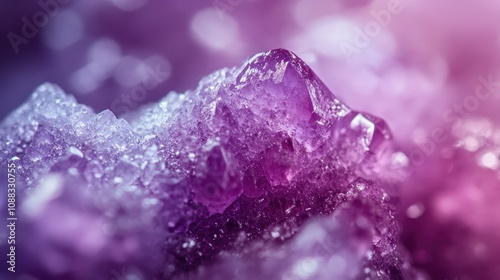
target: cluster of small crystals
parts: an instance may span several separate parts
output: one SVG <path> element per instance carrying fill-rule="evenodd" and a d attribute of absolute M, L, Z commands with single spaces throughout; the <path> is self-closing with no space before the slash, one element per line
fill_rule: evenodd
<path fill-rule="evenodd" d="M 18 196 L 27 195 L 20 206 L 19 238 L 28 241 L 20 244 L 20 270 L 28 272 L 39 271 L 34 276 L 49 279 L 95 279 L 99 275 L 109 275 L 109 263 L 126 265 L 147 257 L 151 259 L 160 258 L 160 250 L 143 241 L 144 237 L 161 243 L 156 221 L 160 211 L 165 215 L 173 214 L 180 215 L 183 201 L 187 200 L 187 189 L 169 193 L 169 208 L 162 209 L 161 196 L 152 196 L 150 189 L 158 188 L 163 180 L 157 179 L 153 184 L 152 179 L 164 173 L 154 146 L 133 131 L 127 122 L 117 118 L 108 110 L 95 115 L 88 107 L 77 104 L 73 97 L 66 95 L 59 87 L 46 83 L 37 89 L 29 101 L 20 107 L 1 124 L 1 139 L 2 163 L 10 162 L 16 165 L 17 180 L 16 185 Z M 153 268 L 148 265 L 139 267 L 145 270 Z"/>
<path fill-rule="evenodd" d="M 221 256 L 221 260 L 214 265 L 200 268 L 194 276 L 191 275 L 185 279 L 255 279 L 257 273 L 260 279 L 283 279 L 287 280 L 318 279 L 426 279 L 424 275 L 419 274 L 412 270 L 401 251 L 397 248 L 398 230 L 394 216 L 394 210 L 388 202 L 389 196 L 373 182 L 360 179 L 351 184 L 348 192 L 332 195 L 330 199 L 337 202 L 329 202 L 335 210 L 330 214 L 312 218 L 299 230 L 288 243 L 272 242 L 272 240 L 286 240 L 289 236 L 287 225 L 271 227 L 261 240 L 248 246 L 244 241 L 249 237 L 239 234 L 235 252 L 226 253 Z M 315 208 L 312 204 L 305 209 Z M 314 211 L 308 210 L 308 216 Z"/>
<path fill-rule="evenodd" d="M 0 127 L 2 162 L 16 161 L 21 182 L 19 189 L 26 197 L 21 207 L 24 218 L 21 227 L 29 232 L 33 246 L 21 248 L 30 261 L 21 268 L 31 276 L 54 279 L 107 279 L 102 275 L 113 275 L 126 266 L 124 279 L 182 278 L 239 279 L 262 278 L 307 279 L 417 279 L 398 244 L 398 229 L 388 189 L 373 181 L 384 165 L 394 157 L 389 131 L 383 121 L 370 115 L 352 111 L 332 94 L 305 63 L 288 50 L 274 50 L 256 55 L 239 68 L 221 70 L 203 79 L 197 89 L 183 94 L 171 93 L 159 102 L 128 116 L 130 123 L 106 111 L 96 114 L 63 93 L 58 87 L 48 84 L 40 86 L 30 100 L 6 119 Z"/>

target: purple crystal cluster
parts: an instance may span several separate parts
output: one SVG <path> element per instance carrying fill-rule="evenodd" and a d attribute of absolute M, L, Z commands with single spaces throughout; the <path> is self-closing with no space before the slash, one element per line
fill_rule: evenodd
<path fill-rule="evenodd" d="M 368 114 L 353 111 L 334 96 L 305 63 L 291 52 L 279 49 L 256 55 L 239 67 L 220 70 L 203 79 L 196 90 L 183 93 L 170 93 L 157 103 L 142 108 L 119 119 L 107 110 L 97 114 L 52 84 L 44 84 L 37 89 L 30 100 L 9 116 L 0 126 L 1 162 L 16 161 L 18 168 L 20 204 L 19 236 L 24 242 L 19 245 L 19 275 L 41 279 L 344 279 L 427 279 L 412 268 L 399 242 L 399 227 L 395 217 L 396 192 L 398 181 L 394 175 L 402 163 L 384 121 Z"/>

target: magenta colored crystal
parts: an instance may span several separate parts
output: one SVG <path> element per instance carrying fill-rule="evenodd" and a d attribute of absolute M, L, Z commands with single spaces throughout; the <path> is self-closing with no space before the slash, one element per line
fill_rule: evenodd
<path fill-rule="evenodd" d="M 44 279 L 106 279 L 121 274 L 132 279 L 413 279 L 421 277 L 412 269 L 399 245 L 399 228 L 395 219 L 392 195 L 394 182 L 386 180 L 387 165 L 393 166 L 394 150 L 389 129 L 382 120 L 370 115 L 353 111 L 333 95 L 305 63 L 289 51 L 279 49 L 256 55 L 239 68 L 220 70 L 203 79 L 196 90 L 183 93 L 170 93 L 162 100 L 125 117 L 128 121 L 118 119 L 108 110 L 95 115 L 91 109 L 77 103 L 56 86 L 46 83 L 37 89 L 30 100 L 7 118 L 0 127 L 2 163 L 13 160 L 18 163 L 19 191 L 24 197 L 20 206 L 20 229 L 31 242 L 19 245 L 21 258 L 31 260 L 18 265 L 24 273 Z"/>

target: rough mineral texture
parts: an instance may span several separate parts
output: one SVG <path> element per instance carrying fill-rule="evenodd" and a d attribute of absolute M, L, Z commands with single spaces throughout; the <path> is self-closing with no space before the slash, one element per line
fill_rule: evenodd
<path fill-rule="evenodd" d="M 413 270 L 399 244 L 399 228 L 394 216 L 395 175 L 404 155 L 395 149 L 387 125 L 378 118 L 351 110 L 331 93 L 305 63 L 289 51 L 279 49 L 256 55 L 240 67 L 221 70 L 203 79 L 196 90 L 180 94 L 171 92 L 159 102 L 118 119 L 109 110 L 96 114 L 87 107 L 79 104 L 55 85 L 45 84 L 37 89 L 30 100 L 9 116 L 0 126 L 1 161 L 3 165 L 14 161 L 17 165 L 19 208 L 18 238 L 25 241 L 18 245 L 18 274 L 37 279 L 390 279 L 426 279 Z"/>

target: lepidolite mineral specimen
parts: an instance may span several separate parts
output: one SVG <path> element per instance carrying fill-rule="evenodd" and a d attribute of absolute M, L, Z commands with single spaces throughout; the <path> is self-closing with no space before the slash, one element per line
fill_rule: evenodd
<path fill-rule="evenodd" d="M 383 121 L 370 115 L 353 111 L 334 96 L 305 63 L 289 51 L 279 49 L 256 55 L 240 67 L 220 70 L 202 80 L 196 90 L 182 94 L 170 93 L 162 100 L 122 119 L 117 119 L 110 110 L 96 114 L 50 83 L 40 86 L 29 101 L 9 116 L 0 126 L 1 164 L 15 163 L 17 169 L 19 205 L 18 238 L 24 240 L 17 246 L 18 274 L 43 279 L 375 279 L 425 279 L 413 270 L 398 244 L 399 230 L 394 218 L 393 189 L 396 180 L 388 180 L 387 170 L 392 170 L 401 154 L 394 149 L 389 131 Z"/>

